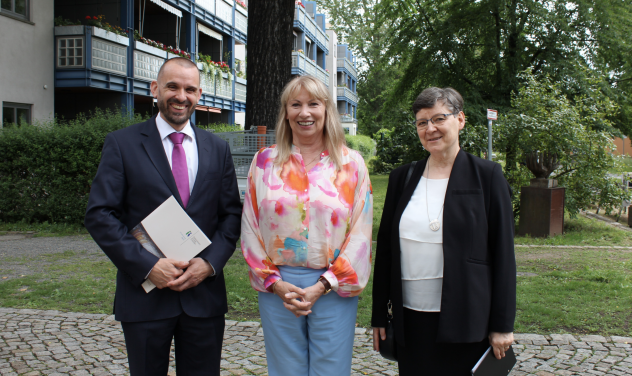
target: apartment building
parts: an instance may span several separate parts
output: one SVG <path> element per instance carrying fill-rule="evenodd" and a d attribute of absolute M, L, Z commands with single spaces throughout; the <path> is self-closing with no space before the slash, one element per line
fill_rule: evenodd
<path fill-rule="evenodd" d="M 3 49 L 0 53 L 0 88 L 1 116 L 0 129 L 4 123 L 31 123 L 32 121 L 49 119 L 54 116 L 54 69 L 52 65 L 54 58 L 54 45 L 52 41 L 53 19 L 53 0 L 1 0 L 0 5 L 0 45 Z"/>
<path fill-rule="evenodd" d="M 247 82 L 245 75 L 248 13 L 246 0 L 3 0 L 0 10 L 0 38 L 5 52 L 0 54 L 0 64 L 5 67 L 0 74 L 0 81 L 3 123 L 26 122 L 48 119 L 56 115 L 68 119 L 95 109 L 120 109 L 133 108 L 136 112 L 153 114 L 158 111 L 150 92 L 150 84 L 165 60 L 180 55 L 197 61 L 201 75 L 202 97 L 193 116 L 193 122 L 201 125 L 217 122 L 244 125 Z M 316 1 L 296 2 L 293 27 L 292 75 L 311 74 L 328 86 L 337 100 L 342 119 L 351 133 L 355 133 L 354 117 L 357 100 L 355 93 L 355 59 L 345 46 L 331 40 L 326 29 L 326 15 L 318 13 Z M 333 64 L 327 60 L 334 55 Z"/>
<path fill-rule="evenodd" d="M 333 97 L 337 99 L 337 106 L 341 119 L 342 126 L 352 135 L 357 135 L 357 107 L 358 103 L 357 88 L 357 81 L 356 58 L 350 50 L 348 44 L 338 44 L 337 35 L 333 30 L 329 29 L 327 33 L 329 37 L 330 47 L 331 54 L 327 58 L 327 71 L 334 72 L 329 79 L 329 87 Z"/>

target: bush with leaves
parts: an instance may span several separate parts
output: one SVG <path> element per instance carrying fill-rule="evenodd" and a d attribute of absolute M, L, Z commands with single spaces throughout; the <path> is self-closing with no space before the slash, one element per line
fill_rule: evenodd
<path fill-rule="evenodd" d="M 375 141 L 368 136 L 362 135 L 350 135 L 346 134 L 345 136 L 346 142 L 348 147 L 359 152 L 362 156 L 366 163 L 375 155 L 376 149 L 376 145 Z"/>
<path fill-rule="evenodd" d="M 205 124 L 199 125 L 197 125 L 199 128 L 207 130 L 211 130 L 215 133 L 229 132 L 238 131 L 242 131 L 241 127 L 238 125 L 233 125 L 225 123 L 211 123 L 204 125 Z"/>
<path fill-rule="evenodd" d="M 525 71 L 520 76 L 524 83 L 517 94 L 513 95 L 511 102 L 513 109 L 505 114 L 501 114 L 497 123 L 494 149 L 508 151 L 505 155 L 505 175 L 514 191 L 513 203 L 515 214 L 519 212 L 520 187 L 529 185 L 529 180 L 534 177 L 524 163 L 528 154 L 534 152 L 555 154 L 560 166 L 550 174 L 549 178 L 558 180 L 559 185 L 566 188 L 565 210 L 571 215 L 575 215 L 591 203 L 602 202 L 606 205 L 614 205 L 628 195 L 621 188 L 613 186 L 607 175 L 608 170 L 614 167 L 615 161 L 610 152 L 614 147 L 612 136 L 616 132 L 608 119 L 616 113 L 617 106 L 599 92 L 599 79 L 585 77 L 588 82 L 584 85 L 594 88 L 571 98 L 563 93 L 563 88 L 570 86 L 567 82 L 554 81 L 547 76 L 537 78 L 529 71 Z"/>
<path fill-rule="evenodd" d="M 388 173 L 393 169 L 398 166 L 428 157 L 429 153 L 424 149 L 421 143 L 415 127 L 412 124 L 413 119 L 411 114 L 410 120 L 401 125 L 395 126 L 391 128 L 384 128 L 377 132 L 374 137 L 377 144 L 377 152 L 376 157 L 371 162 L 372 171 L 379 174 Z M 459 144 L 463 150 L 477 156 L 481 156 L 487 145 L 487 135 L 485 126 L 478 124 L 468 124 L 466 116 L 466 124 L 459 134 Z"/>
<path fill-rule="evenodd" d="M 77 119 L 67 122 L 52 121 L 33 125 L 14 126 L 0 131 L 0 220 L 4 222 L 39 222 L 79 224 L 83 222 L 92 180 L 97 170 L 105 137 L 108 133 L 142 121 L 140 114 L 130 118 L 127 114 L 96 110 L 93 114 L 86 116 L 80 115 Z"/>

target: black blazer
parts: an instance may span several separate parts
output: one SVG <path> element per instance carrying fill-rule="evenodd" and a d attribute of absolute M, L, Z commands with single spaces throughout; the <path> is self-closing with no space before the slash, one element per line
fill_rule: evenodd
<path fill-rule="evenodd" d="M 515 317 L 516 297 L 516 270 L 514 250 L 514 223 L 509 186 L 503 175 L 500 165 L 476 157 L 461 150 L 457 155 L 451 173 L 446 193 L 442 227 L 443 237 L 444 268 L 440 318 L 437 341 L 447 343 L 468 343 L 481 341 L 491 332 L 512 332 Z M 396 341 L 404 346 L 404 336 L 399 229 L 400 219 L 425 169 L 426 159 L 418 162 L 408 184 L 404 187 L 405 177 L 410 165 L 405 165 L 393 170 L 390 175 L 384 209 L 378 234 L 374 274 L 372 327 L 385 327 L 387 322 L 387 302 L 391 300 L 393 307 L 393 320 Z"/>
<path fill-rule="evenodd" d="M 176 292 L 167 288 L 146 293 L 141 285 L 158 259 L 142 247 L 129 231 L 168 198 L 172 195 L 182 204 L 154 118 L 111 133 L 106 137 L 98 170 L 92 185 L 84 224 L 97 243 L 118 269 L 114 312 L 117 320 L 130 322 L 147 321 L 175 317 L 183 311 L 193 317 L 211 317 L 227 313 L 226 291 L 222 269 L 235 250 L 237 240 L 240 234 L 241 207 L 233 163 L 228 144 L 216 136 L 193 126 L 197 143 L 199 162 L 195 183 L 186 209 L 187 213 L 213 243 L 197 256 L 209 261 L 216 271 L 215 277 L 208 278 L 195 287 L 181 292 Z"/>

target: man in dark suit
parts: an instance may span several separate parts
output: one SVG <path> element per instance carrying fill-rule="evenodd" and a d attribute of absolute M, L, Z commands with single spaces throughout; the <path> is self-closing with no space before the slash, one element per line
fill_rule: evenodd
<path fill-rule="evenodd" d="M 171 340 L 175 340 L 176 372 L 185 375 L 218 375 L 224 326 L 224 315 L 227 311 L 226 293 L 222 269 L 234 251 L 240 232 L 241 207 L 233 162 L 227 143 L 210 133 L 194 127 L 189 120 L 201 95 L 199 72 L 195 64 L 185 58 L 176 58 L 167 61 L 161 68 L 156 81 L 151 84 L 152 95 L 158 100 L 159 113 L 155 118 L 109 134 L 106 138 L 99 167 L 92 185 L 85 221 L 86 228 L 118 269 L 114 311 L 116 319 L 121 321 L 125 337 L 131 375 L 167 375 Z M 173 194 L 191 218 L 213 243 L 189 262 L 157 257 L 145 250 L 129 231 Z M 158 287 L 147 294 L 141 285 L 147 278 Z"/>

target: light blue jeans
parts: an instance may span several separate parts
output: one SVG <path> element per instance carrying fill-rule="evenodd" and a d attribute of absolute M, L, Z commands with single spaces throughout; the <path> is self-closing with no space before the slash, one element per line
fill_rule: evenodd
<path fill-rule="evenodd" d="M 333 291 L 319 298 L 312 308 L 311 314 L 297 318 L 284 307 L 281 298 L 271 293 L 259 293 L 259 309 L 263 328 L 269 376 L 349 376 L 351 372 L 351 365 L 358 301 L 358 297 L 343 298 Z M 279 269 L 283 280 L 304 289 L 315 284 L 326 269 L 314 269 L 299 267 L 280 266 Z"/>

